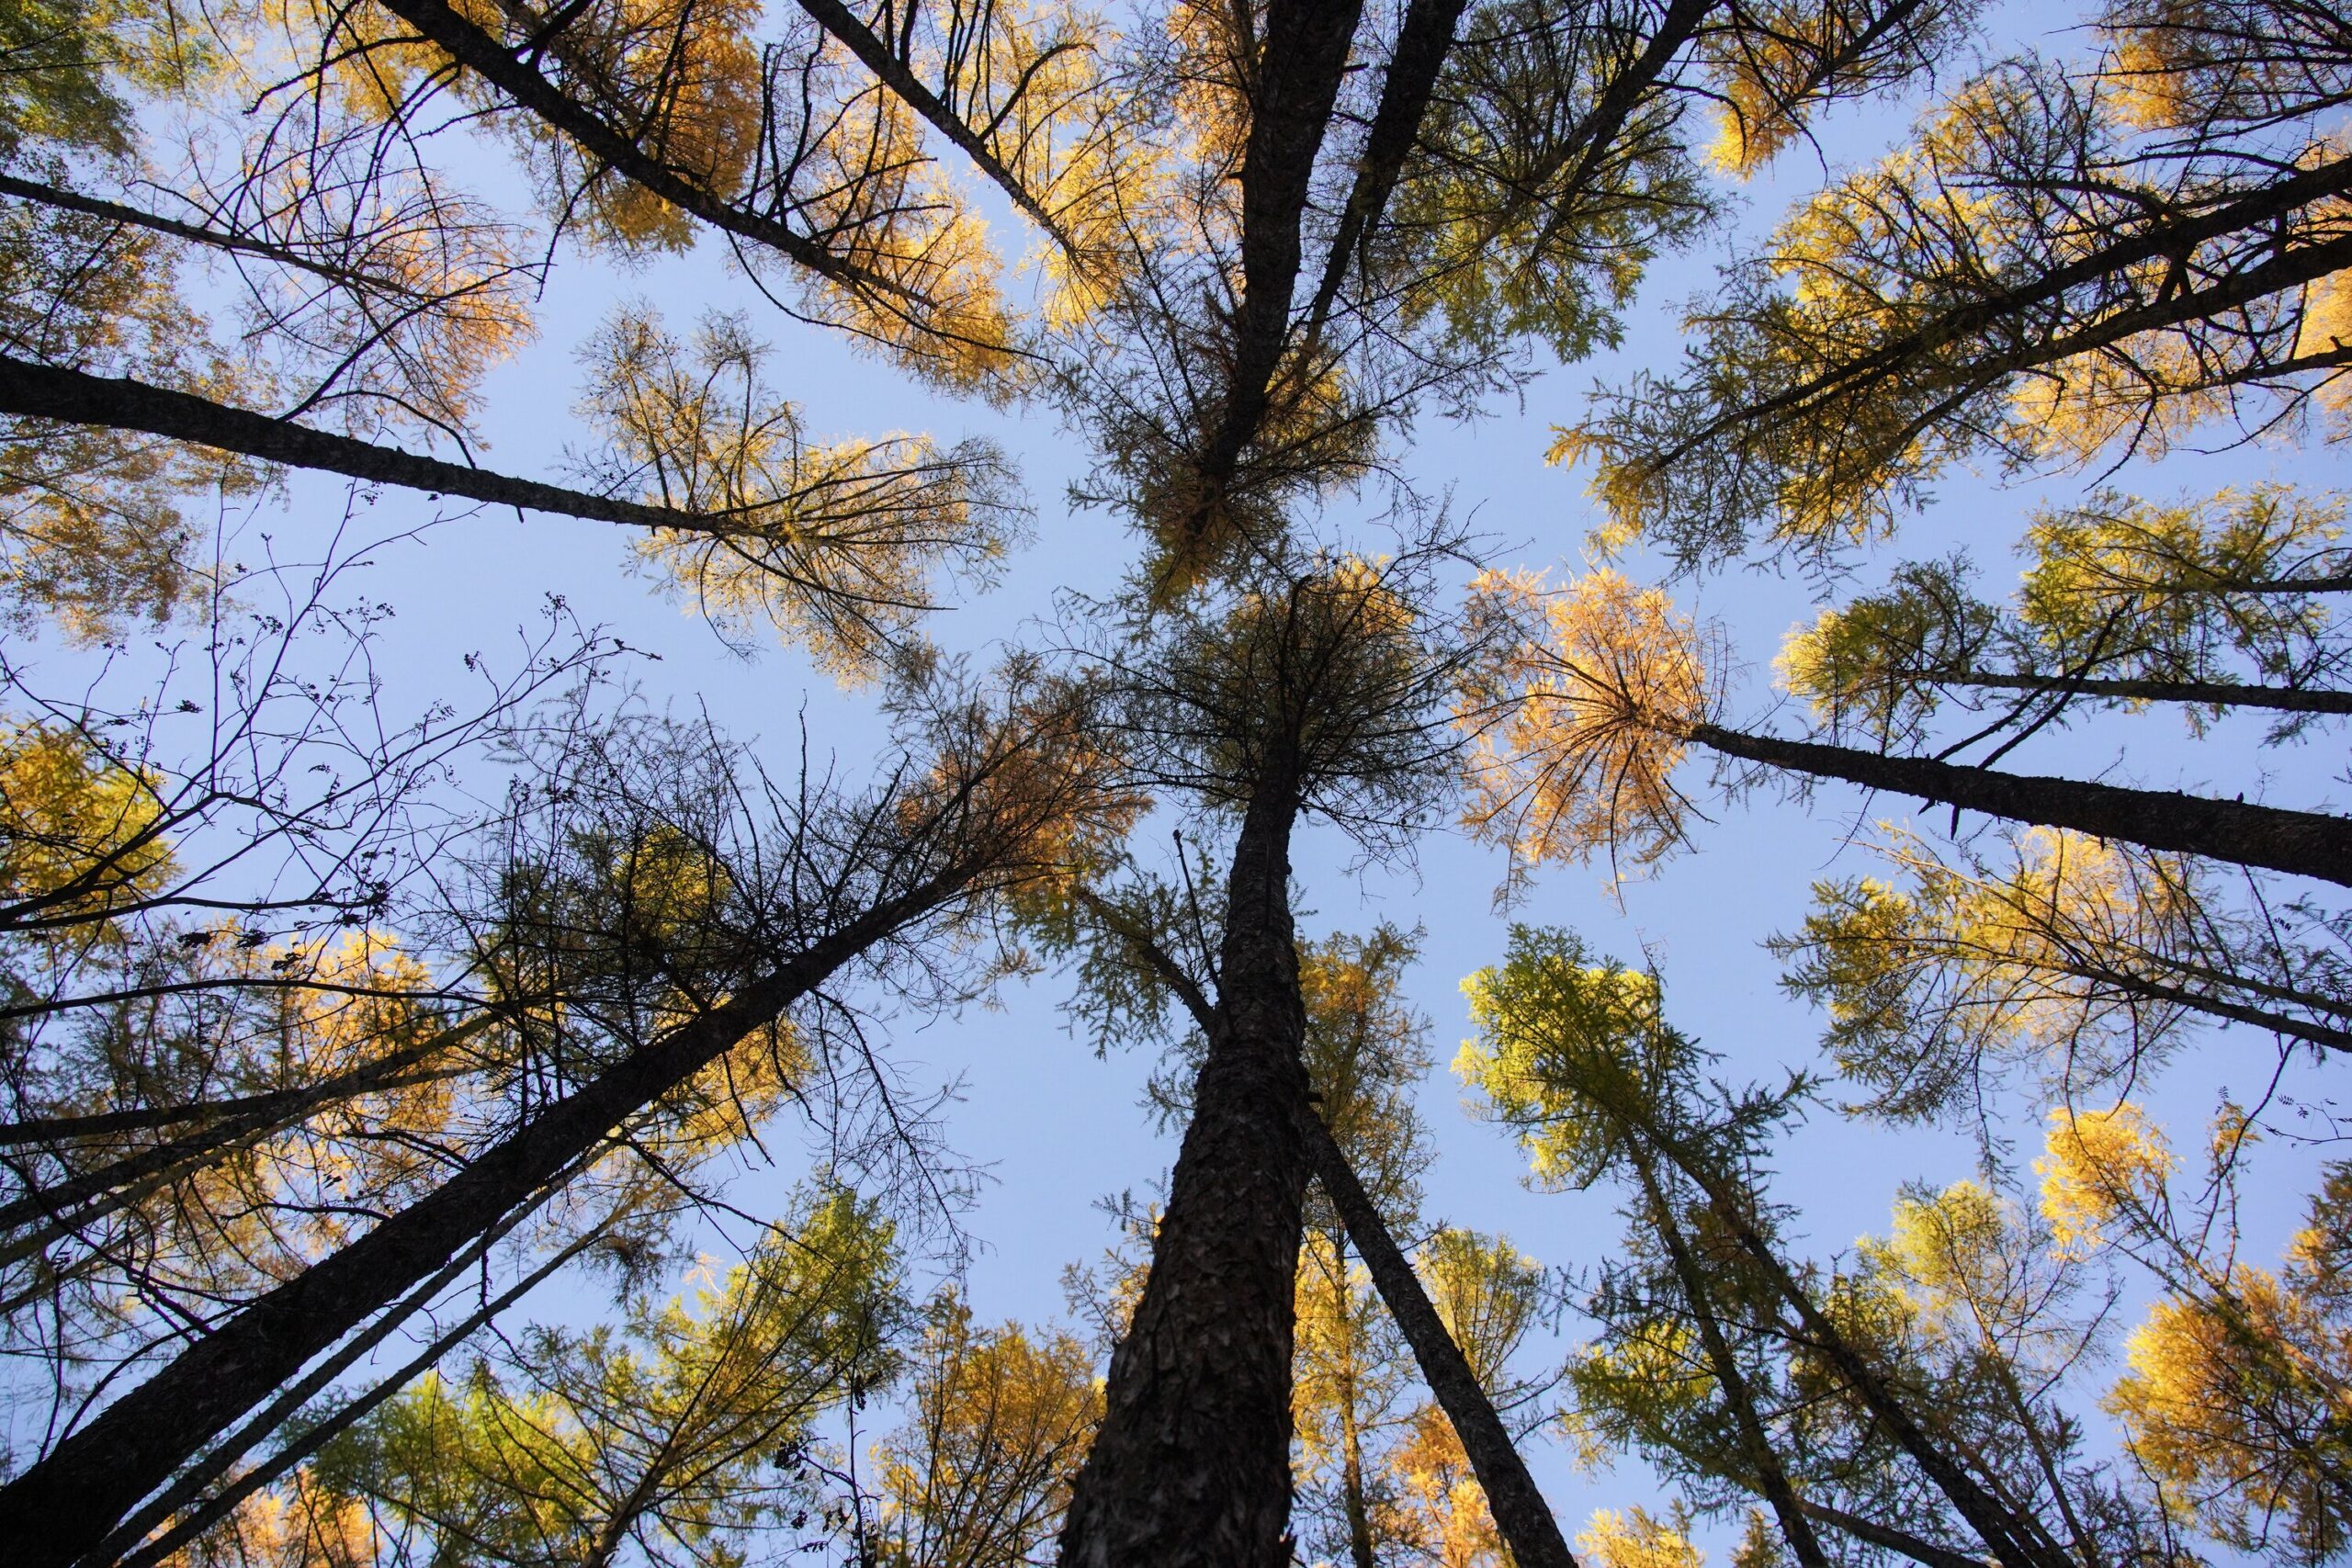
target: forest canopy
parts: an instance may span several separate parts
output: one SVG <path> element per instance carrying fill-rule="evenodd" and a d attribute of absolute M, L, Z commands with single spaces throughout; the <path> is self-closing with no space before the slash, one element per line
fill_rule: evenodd
<path fill-rule="evenodd" d="M 0 0 L 0 1557 L 35 1568 L 994 1568 L 1025 1563 L 1478 1568 L 2160 1568 L 2352 1560 L 2352 1171 L 2331 1081 L 2352 1054 L 2352 22 L 2305 0 L 2103 0 L 2048 16 L 1962 0 L 1170 0 L 1097 9 L 1055 0 Z"/>

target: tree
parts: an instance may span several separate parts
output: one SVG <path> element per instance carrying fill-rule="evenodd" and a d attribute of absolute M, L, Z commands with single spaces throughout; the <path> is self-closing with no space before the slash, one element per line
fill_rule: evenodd
<path fill-rule="evenodd" d="M 2078 780 L 2021 774 L 1728 728 L 1714 721 L 1721 696 L 1709 688 L 1706 638 L 1656 590 L 1639 590 L 1604 568 L 1564 590 L 1549 590 L 1537 576 L 1490 574 L 1479 583 L 1482 617 L 1528 627 L 1517 640 L 1498 636 L 1489 646 L 1502 650 L 1468 682 L 1464 705 L 1474 725 L 1503 738 L 1483 745 L 1474 778 L 1473 826 L 1530 863 L 1623 851 L 1637 865 L 1654 862 L 1679 843 L 1690 803 L 1670 776 L 1690 746 L 1802 779 L 1830 778 L 2018 821 L 2352 886 L 2352 831 L 2335 815 Z M 1490 716 L 1507 709 L 1507 726 Z"/>
<path fill-rule="evenodd" d="M 2340 274 L 2352 255 L 2339 224 L 2351 168 L 2322 127 L 2342 94 L 2346 58 L 2339 29 L 2296 4 L 2176 13 L 2127 2 L 2099 17 L 2104 51 L 2086 68 L 2023 55 L 1971 77 L 1928 113 L 1905 149 L 1843 178 L 1797 209 L 1759 253 L 1731 268 L 1717 301 L 1693 315 L 1696 341 L 1679 377 L 1637 377 L 1563 433 L 1555 455 L 1594 457 L 1597 487 L 1620 534 L 1648 533 L 1687 567 L 1728 558 L 1752 538 L 1820 560 L 1881 534 L 1951 464 L 1983 452 L 2020 467 L 2087 463 L 2118 448 L 2159 456 L 2200 424 L 2233 418 L 2249 431 L 2341 400 Z"/>
<path fill-rule="evenodd" d="M 748 926 L 727 932 L 718 952 L 737 972 L 718 997 L 687 985 L 639 1048 L 621 1055 L 363 1235 L 262 1294 L 0 1489 L 0 1517 L 26 1518 L 74 1498 L 79 1521 L 72 1531 L 49 1531 L 58 1562 L 101 1540 L 147 1491 L 305 1362 L 428 1275 L 447 1255 L 601 1148 L 611 1131 L 708 1069 L 840 970 L 920 921 L 968 910 L 970 898 L 1010 882 L 1055 874 L 1104 811 L 1118 815 L 1083 756 L 1069 752 L 1078 715 L 1051 697 L 1010 716 L 993 715 L 978 698 L 944 694 L 929 710 L 909 704 L 938 750 L 868 799 L 811 799 L 803 816 L 751 860 L 728 869 L 729 889 L 749 905 L 722 911 Z M 640 943 L 625 942 L 627 955 L 642 962 Z M 776 842 L 791 843 L 792 854 L 778 864 Z"/>
<path fill-rule="evenodd" d="M 2319 1050 L 2344 1050 L 2345 993 L 2334 933 L 2309 910 L 2255 898 L 2253 914 L 2229 908 L 2220 875 L 2202 863 L 2043 829 L 2016 834 L 2007 866 L 1966 849 L 1944 851 L 1915 833 L 1888 834 L 1879 849 L 1905 883 L 1861 877 L 1819 883 L 1804 926 L 1770 942 L 1788 964 L 1782 984 L 1827 1011 L 1826 1048 L 1876 1115 L 1930 1118 L 1984 1105 L 2017 1065 L 2035 1069 L 2056 1096 L 2070 1100 L 2156 1066 L 2199 1024 L 2250 1026 Z"/>
<path fill-rule="evenodd" d="M 883 1468 L 876 1555 L 887 1563 L 944 1568 L 1041 1562 L 1068 1505 L 1069 1489 L 1101 1408 L 1100 1390 L 1088 1349 L 1067 1333 L 1035 1334 L 1015 1324 L 976 1330 L 968 1309 L 950 1297 L 935 1302 L 914 1362 L 910 1421 L 875 1450 Z"/>
<path fill-rule="evenodd" d="M 2198 1201 L 2173 1190 L 2177 1163 L 2161 1130 L 2135 1104 L 2121 1100 L 2107 1111 L 2053 1111 L 2041 1159 L 2041 1207 L 2064 1245 L 2079 1256 L 2114 1247 L 2147 1267 L 2165 1288 L 2128 1343 L 2127 1370 L 2104 1402 L 2122 1422 L 2130 1449 L 2182 1523 L 2237 1551 L 2266 1553 L 2282 1562 L 2320 1562 L 2343 1551 L 2352 1496 L 2339 1414 L 2347 1386 L 2339 1282 L 2346 1171 L 2331 1163 L 2279 1274 L 2237 1259 L 2236 1191 L 2254 1132 L 2237 1109 L 2226 1106 L 2211 1131 L 2211 1168 Z"/>
<path fill-rule="evenodd" d="M 460 1382 L 425 1378 L 322 1447 L 298 1495 L 300 1506 L 336 1514 L 357 1505 L 375 1526 L 377 1562 L 437 1562 L 452 1552 L 509 1564 L 568 1563 L 604 1568 L 633 1540 L 650 1561 L 728 1562 L 748 1533 L 785 1526 L 784 1513 L 811 1501 L 810 1481 L 781 1463 L 827 1408 L 888 1379 L 904 1304 L 897 1299 L 889 1224 L 846 1194 L 801 1193 L 745 1261 L 693 1303 L 639 1303 L 625 1339 L 606 1330 L 530 1329 L 495 1360 L 481 1359 Z"/>
<path fill-rule="evenodd" d="M 1778 661 L 1784 683 L 1833 737 L 1851 724 L 1883 747 L 1917 744 L 1938 706 L 1949 702 L 1971 713 L 2007 708 L 1979 737 L 2063 722 L 2068 708 L 2177 703 L 2196 728 L 2238 707 L 2280 713 L 2271 740 L 2299 736 L 2321 716 L 2352 710 L 2352 701 L 2335 689 L 2342 650 L 2328 601 L 2340 507 L 2333 500 L 2267 487 L 2173 509 L 2105 493 L 2085 507 L 2038 518 L 2023 541 L 2030 561 L 2013 610 L 1983 604 L 1969 592 L 1965 562 L 1907 564 L 1895 570 L 1889 591 L 1827 612 L 1788 640 Z"/>
<path fill-rule="evenodd" d="M 1901 1455 L 1989 1553 L 2006 1565 L 2058 1565 L 2074 1560 L 2039 1516 L 2035 1485 L 2025 1486 L 1955 1422 L 1909 1360 L 1907 1341 L 1849 1290 L 1816 1291 L 1780 1252 L 1754 1168 L 1772 1131 L 1806 1092 L 1802 1078 L 1776 1090 L 1717 1091 L 1701 1080 L 1705 1060 L 1694 1043 L 1664 1021 L 1657 976 L 1588 962 L 1581 945 L 1564 933 L 1519 930 L 1505 964 L 1473 976 L 1468 988 L 1481 1037 L 1466 1045 L 1456 1069 L 1485 1094 L 1498 1117 L 1520 1127 L 1538 1181 L 1561 1188 L 1587 1185 L 1616 1170 L 1631 1170 L 1647 1195 L 1683 1182 L 1788 1323 L 1777 1333 L 1804 1348 L 1813 1379 L 1836 1395 L 1872 1440 Z M 1752 1483 L 1790 1515 L 1803 1512 L 1797 1495 L 1768 1466 Z M 1753 1428 L 1733 1446 L 1739 1474 L 1756 1462 Z"/>

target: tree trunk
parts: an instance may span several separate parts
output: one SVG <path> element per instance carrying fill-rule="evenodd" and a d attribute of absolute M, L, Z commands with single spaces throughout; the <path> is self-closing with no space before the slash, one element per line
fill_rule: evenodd
<path fill-rule="evenodd" d="M 1770 1443 L 1745 1377 L 1724 1337 L 1708 1293 L 1704 1278 L 1688 1247 L 1648 1156 L 1636 1153 L 1635 1167 L 1652 1222 L 1700 1331 L 1701 1340 L 1753 1468 L 1758 1486 L 1773 1510 L 1785 1540 L 1803 1568 L 1829 1568 L 1828 1560 Z"/>
<path fill-rule="evenodd" d="M 1649 1129 L 1638 1129 L 1636 1135 L 1649 1142 L 1700 1188 L 1712 1209 L 1744 1251 L 1760 1266 L 1804 1327 L 1811 1344 L 1865 1407 L 1881 1430 L 1911 1459 L 1979 1537 L 2004 1568 L 2077 1568 L 2033 1520 L 2018 1516 L 1979 1484 L 1963 1467 L 1932 1439 L 1879 1371 L 1819 1308 L 1750 1221 L 1735 1192 L 1695 1160 Z"/>
<path fill-rule="evenodd" d="M 2041 677 L 1972 671 L 1931 677 L 1938 686 L 2088 695 L 2122 700 L 2257 708 L 2288 712 L 2338 715 L 2352 714 L 2352 693 L 2213 682 L 2056 676 Z"/>
<path fill-rule="evenodd" d="M 719 530 L 712 519 L 424 457 L 128 378 L 107 378 L 0 355 L 0 413 L 156 434 L 292 468 L 325 471 L 368 481 L 590 520 L 707 533 Z"/>
<path fill-rule="evenodd" d="M 1330 1196 L 1391 1314 L 1407 1337 L 1425 1379 L 1454 1428 L 1518 1568 L 1575 1568 L 1575 1562 L 1547 1503 L 1470 1367 L 1329 1130 L 1309 1112 L 1306 1131 L 1317 1177 Z"/>
<path fill-rule="evenodd" d="M 1911 362 L 2061 300 L 2069 290 L 2177 254 L 2232 233 L 2278 228 L 2285 218 L 2305 208 L 2352 193 L 2352 158 L 2337 158 L 2302 169 L 2229 202 L 2184 217 L 2149 224 L 2023 285 L 1947 310 L 1908 332 L 1797 385 L 1718 416 L 1644 467 L 1660 474 L 1682 455 L 1744 424 L 1802 417 L 1808 404 L 1902 372 Z M 2065 339 L 2012 350 L 1978 367 L 1984 381 L 2229 308 L 2267 292 L 2301 286 L 2344 265 L 2352 240 L 2339 239 L 2299 246 L 2219 285 L 2110 315 Z"/>
<path fill-rule="evenodd" d="M 1060 1549 L 1068 1568 L 1287 1568 L 1293 1480 L 1289 1464 L 1295 1282 L 1308 1165 L 1301 1123 L 1308 1084 L 1301 1053 L 1305 1024 L 1289 898 L 1288 843 L 1297 807 L 1291 769 L 1274 768 L 1261 784 L 1243 822 L 1229 881 L 1215 1021 L 1142 1298 L 1110 1365 L 1103 1421 L 1075 1483 Z"/>
<path fill-rule="evenodd" d="M 882 937 L 948 899 L 966 878 L 954 873 L 933 878 L 847 922 L 738 996 L 621 1061 L 582 1089 L 556 1103 L 415 1203 L 251 1303 L 0 1490 L 0 1539 L 17 1541 L 15 1568 L 62 1568 L 101 1540 L 145 1495 L 309 1361 L 419 1280 L 615 1126 L 685 1081 Z"/>
<path fill-rule="evenodd" d="M 2352 886 L 2352 824 L 2341 818 L 2171 792 L 2128 788 L 2078 780 L 2009 773 L 1917 758 L 1883 755 L 1861 750 L 1757 735 L 1700 722 L 1683 728 L 1684 738 L 1723 754 L 1795 773 L 1838 779 L 2021 822 L 2075 829 L 2105 838 Z"/>

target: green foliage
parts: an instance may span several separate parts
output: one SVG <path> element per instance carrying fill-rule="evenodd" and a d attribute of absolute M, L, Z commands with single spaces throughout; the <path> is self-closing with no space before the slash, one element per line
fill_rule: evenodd
<path fill-rule="evenodd" d="M 480 1359 L 459 1382 L 431 1375 L 322 1450 L 312 1474 L 320 1505 L 358 1500 L 381 1522 L 378 1562 L 425 1564 L 459 1561 L 531 1568 L 607 1563 L 630 1546 L 649 1562 L 740 1564 L 750 1536 L 808 1508 L 819 1491 L 796 1457 L 823 1411 L 864 1397 L 896 1376 L 904 1316 L 890 1225 L 872 1205 L 838 1192 L 801 1194 L 775 1232 L 718 1283 L 662 1304 L 639 1303 L 626 1331 L 534 1328 L 500 1359 Z"/>

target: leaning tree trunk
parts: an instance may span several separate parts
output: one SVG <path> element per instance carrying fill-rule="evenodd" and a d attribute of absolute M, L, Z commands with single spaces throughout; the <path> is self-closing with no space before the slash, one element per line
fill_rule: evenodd
<path fill-rule="evenodd" d="M 1754 1224 L 1739 1195 L 1704 1163 L 1651 1128 L 1631 1129 L 1692 1180 L 1736 1244 L 1755 1261 L 1802 1325 L 1812 1346 L 1867 1411 L 1882 1432 L 1905 1453 L 1977 1534 L 2002 1568 L 2077 1568 L 2037 1521 L 2014 1510 L 1975 1481 L 1963 1463 L 1932 1438 L 1864 1350 L 1853 1344 L 1802 1285 Z"/>
<path fill-rule="evenodd" d="M 1288 844 L 1297 806 L 1290 770 L 1270 769 L 1245 817 L 1231 872 L 1214 1023 L 1142 1299 L 1110 1365 L 1104 1419 L 1073 1488 L 1060 1556 L 1067 1568 L 1277 1568 L 1289 1563 L 1291 1392 L 1295 1280 L 1309 1162 L 1301 1123 L 1308 1084 L 1302 1052 L 1305 1023 L 1289 897 Z"/>
<path fill-rule="evenodd" d="M 1786 1542 L 1803 1568 L 1830 1568 L 1828 1560 L 1762 1424 L 1749 1384 L 1725 1337 L 1697 1260 L 1688 1246 L 1649 1156 L 1635 1153 L 1636 1172 L 1656 1232 L 1698 1327 L 1702 1343 L 1760 1491 L 1772 1508 Z"/>
<path fill-rule="evenodd" d="M 362 480 L 589 520 L 710 533 L 728 531 L 729 522 L 425 457 L 129 378 L 109 378 L 0 355 L 0 413 L 155 434 L 292 468 L 334 473 Z"/>
<path fill-rule="evenodd" d="M 1317 1179 L 1331 1199 L 1392 1316 L 1405 1335 L 1425 1379 L 1460 1438 L 1498 1527 L 1520 1568 L 1576 1568 L 1576 1563 L 1547 1503 L 1468 1363 L 1328 1128 L 1310 1113 L 1306 1130 Z"/>
<path fill-rule="evenodd" d="M 2207 681 L 2027 675 L 1970 670 L 1934 676 L 1931 682 L 1937 686 L 2085 696 L 2126 701 L 2158 702 L 2329 715 L 2352 715 L 2352 692 Z"/>
<path fill-rule="evenodd" d="M 2075 829 L 2104 838 L 2352 886 L 2352 824 L 2342 818 L 2171 792 L 2129 788 L 2071 779 L 2020 774 L 1751 733 L 1699 722 L 1682 729 L 1683 738 L 1723 754 L 1795 773 L 1838 779 L 2021 822 Z"/>
<path fill-rule="evenodd" d="M 12 1568 L 63 1568 L 107 1536 L 118 1522 L 177 1468 L 327 1348 L 426 1276 L 616 1126 L 684 1082 L 871 945 L 952 897 L 968 877 L 957 872 L 932 879 L 853 919 L 737 996 L 616 1065 L 577 1092 L 549 1107 L 436 1189 L 348 1245 L 252 1302 L 143 1383 L 108 1406 L 0 1491 L 0 1540 L 13 1542 Z"/>

